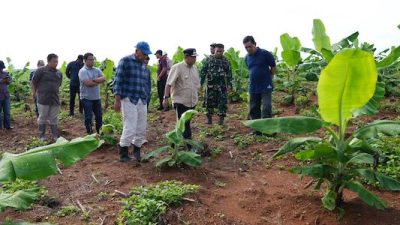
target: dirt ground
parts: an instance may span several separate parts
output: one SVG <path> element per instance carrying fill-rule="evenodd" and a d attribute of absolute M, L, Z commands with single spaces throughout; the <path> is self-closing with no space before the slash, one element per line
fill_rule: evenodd
<path fill-rule="evenodd" d="M 167 169 L 159 170 L 154 167 L 154 160 L 148 163 L 143 163 L 139 166 L 132 163 L 122 163 L 118 161 L 117 147 L 108 145 L 104 145 L 84 159 L 71 167 L 62 170 L 62 174 L 55 175 L 39 182 L 48 190 L 48 198 L 35 204 L 31 210 L 20 212 L 9 209 L 0 214 L 0 221 L 6 218 L 27 220 L 33 222 L 48 221 L 60 224 L 113 224 L 121 207 L 121 197 L 115 190 L 128 193 L 132 186 L 149 184 L 165 180 L 179 180 L 185 183 L 201 185 L 201 191 L 190 196 L 195 202 L 186 201 L 179 207 L 169 209 L 166 217 L 171 224 L 225 225 L 268 225 L 272 224 L 293 225 L 391 225 L 400 224 L 400 193 L 386 192 L 370 188 L 389 203 L 389 209 L 381 211 L 364 204 L 354 193 L 345 192 L 345 217 L 337 221 L 337 214 L 324 209 L 320 201 L 321 193 L 314 191 L 312 187 L 304 188 L 310 181 L 310 177 L 301 179 L 298 175 L 291 174 L 288 169 L 297 163 L 290 156 L 273 162 L 271 157 L 287 138 L 284 134 L 260 143 L 254 143 L 241 150 L 232 138 L 236 134 L 245 135 L 249 133 L 249 129 L 243 126 L 239 119 L 245 118 L 241 112 L 245 109 L 239 104 L 229 105 L 229 111 L 232 116 L 228 117 L 223 141 L 218 141 L 212 136 L 205 137 L 210 148 L 218 147 L 223 151 L 215 157 L 205 158 L 200 168 Z M 0 150 L 18 152 L 24 149 L 29 138 L 36 135 L 36 124 L 33 117 L 22 115 L 14 116 L 13 131 L 0 131 Z M 167 112 L 151 112 L 149 121 L 148 136 L 149 143 L 142 149 L 147 152 L 161 146 L 165 133 L 175 126 L 175 114 L 171 110 Z M 60 120 L 60 134 L 68 139 L 85 135 L 82 116 L 71 119 Z M 76 205 L 78 201 L 90 211 L 90 218 L 84 221 L 79 214 L 65 217 L 58 217 L 54 214 L 63 206 Z M 201 113 L 194 119 L 193 132 L 196 138 L 202 129 L 210 129 L 204 123 L 205 117 Z M 373 118 L 394 118 L 399 115 L 389 112 L 383 112 Z M 280 115 L 291 115 L 294 111 L 293 107 L 282 108 Z"/>

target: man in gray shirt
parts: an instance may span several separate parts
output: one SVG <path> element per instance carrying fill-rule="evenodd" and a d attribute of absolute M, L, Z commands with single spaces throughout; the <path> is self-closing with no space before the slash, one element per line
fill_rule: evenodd
<path fill-rule="evenodd" d="M 92 126 L 92 121 L 93 113 L 95 116 L 96 130 L 98 134 L 102 125 L 102 110 L 100 96 L 100 91 L 99 84 L 105 82 L 105 78 L 101 70 L 97 68 L 93 67 L 94 63 L 94 55 L 91 53 L 86 53 L 83 58 L 84 60 L 84 66 L 80 69 L 79 73 L 80 89 L 80 97 L 82 104 L 84 112 L 85 120 L 85 126 L 88 134 L 93 133 Z"/>
<path fill-rule="evenodd" d="M 39 136 L 42 141 L 46 140 L 45 134 L 46 126 L 48 120 L 50 125 L 53 141 L 55 141 L 58 137 L 57 127 L 58 121 L 58 114 L 60 110 L 60 106 L 59 89 L 61 85 L 62 81 L 62 76 L 61 72 L 57 69 L 58 61 L 58 56 L 55 54 L 49 54 L 47 57 L 47 65 L 43 67 L 37 69 L 33 77 L 32 82 L 32 92 L 33 98 L 37 97 L 37 102 L 39 115 L 38 119 L 39 131 Z"/>

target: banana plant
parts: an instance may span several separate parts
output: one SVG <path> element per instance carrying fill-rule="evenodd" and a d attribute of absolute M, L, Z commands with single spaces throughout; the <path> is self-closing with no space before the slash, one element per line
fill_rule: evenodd
<path fill-rule="evenodd" d="M 11 60 L 8 56 L 6 59 L 8 64 L 7 70 L 12 80 L 8 88 L 12 98 L 17 102 L 25 101 L 30 92 L 29 76 L 30 74 L 29 66 L 30 62 L 27 62 L 23 68 L 24 69 L 15 69 L 14 65 L 12 64 Z"/>
<path fill-rule="evenodd" d="M 156 167 L 162 167 L 166 165 L 170 167 L 179 166 L 185 164 L 190 166 L 197 167 L 201 165 L 202 161 L 200 155 L 194 152 L 190 151 L 181 150 L 182 148 L 186 148 L 187 145 L 189 145 L 194 149 L 200 150 L 204 147 L 201 144 L 197 142 L 183 137 L 183 133 L 185 129 L 185 123 L 191 120 L 198 111 L 192 110 L 187 110 L 181 117 L 177 122 L 175 129 L 167 133 L 166 137 L 168 141 L 168 145 L 164 146 L 153 151 L 144 156 L 142 160 L 147 161 L 152 158 L 157 156 L 164 152 L 169 152 L 170 155 L 162 159 L 156 163 Z"/>
<path fill-rule="evenodd" d="M 109 103 L 110 96 L 112 93 L 113 84 L 113 80 L 115 73 L 115 63 L 111 60 L 106 58 L 102 63 L 101 61 L 100 69 L 101 69 L 106 80 L 105 83 L 105 85 L 102 85 L 102 90 L 103 94 L 105 97 L 104 110 L 107 110 Z"/>
<path fill-rule="evenodd" d="M 366 203 L 379 209 L 387 208 L 387 203 L 364 187 L 360 181 L 364 179 L 369 182 L 378 183 L 382 189 L 393 190 L 400 190 L 400 182 L 376 172 L 373 168 L 377 160 L 376 149 L 370 147 L 380 135 L 400 135 L 400 121 L 378 120 L 352 131 L 347 127 L 349 121 L 356 116 L 354 112 L 366 105 L 374 95 L 378 76 L 375 62 L 372 54 L 359 49 L 344 49 L 335 55 L 327 66 L 321 73 L 317 88 L 319 109 L 322 119 L 317 118 L 296 116 L 245 121 L 244 124 L 256 130 L 266 133 L 283 133 L 302 134 L 316 131 L 323 128 L 329 133 L 329 138 L 309 137 L 298 137 L 291 140 L 281 147 L 273 157 L 276 158 L 287 153 L 295 153 L 295 159 L 310 162 L 308 166 L 299 166 L 291 168 L 290 172 L 313 177 L 317 182 L 315 188 L 319 190 L 322 184 L 326 182 L 326 190 L 322 202 L 325 208 L 332 211 L 343 204 L 343 190 L 347 189 L 356 193 Z"/>
<path fill-rule="evenodd" d="M 239 56 L 241 51 L 237 51 L 233 48 L 229 48 L 224 54 L 225 57 L 229 60 L 232 70 L 232 83 L 233 89 L 229 94 L 229 101 L 232 102 L 239 102 L 245 100 L 247 100 L 247 94 L 248 96 L 247 89 L 249 76 L 249 72 L 246 65 L 245 60 L 244 58 Z"/>
<path fill-rule="evenodd" d="M 289 95 L 284 97 L 287 104 L 293 104 L 294 102 L 296 93 L 302 80 L 302 77 L 298 76 L 297 69 L 302 60 L 300 53 L 301 47 L 301 43 L 297 37 L 291 37 L 287 33 L 280 35 L 280 40 L 283 50 L 281 54 L 285 66 L 280 65 L 280 73 L 282 73 L 287 77 L 283 83 L 284 88 L 285 86 L 286 91 Z"/>
<path fill-rule="evenodd" d="M 81 137 L 68 141 L 62 137 L 58 139 L 56 143 L 45 146 L 38 147 L 19 154 L 14 154 L 6 152 L 3 153 L 0 160 L 0 182 L 14 181 L 18 178 L 28 180 L 39 180 L 54 174 L 61 170 L 57 166 L 58 162 L 64 165 L 64 167 L 69 167 L 79 160 L 84 158 L 91 152 L 97 149 L 104 141 L 97 139 L 95 135 L 90 135 L 85 137 Z M 0 193 L 0 211 L 7 207 L 12 207 L 18 209 L 26 209 L 30 207 L 33 201 L 37 199 L 39 195 L 38 189 L 27 189 L 25 190 L 20 190 L 13 193 Z"/>

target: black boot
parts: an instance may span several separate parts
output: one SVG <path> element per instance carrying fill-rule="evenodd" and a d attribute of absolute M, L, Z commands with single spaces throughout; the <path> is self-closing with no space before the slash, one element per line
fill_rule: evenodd
<path fill-rule="evenodd" d="M 141 154 L 140 152 L 141 148 L 134 145 L 133 144 L 134 149 L 133 153 L 135 158 L 136 158 L 136 159 L 139 163 L 141 160 Z"/>
<path fill-rule="evenodd" d="M 123 162 L 127 162 L 131 160 L 131 159 L 128 155 L 128 147 L 123 147 L 119 145 L 117 146 L 119 147 L 118 152 L 120 157 L 120 161 Z"/>
<path fill-rule="evenodd" d="M 45 136 L 46 128 L 46 124 L 39 124 L 39 137 L 41 141 L 46 141 L 46 134 Z"/>
<path fill-rule="evenodd" d="M 208 115 L 207 113 L 207 119 L 206 124 L 212 124 L 212 115 Z"/>
<path fill-rule="evenodd" d="M 221 125 L 221 127 L 224 123 L 224 118 L 225 117 L 221 116 L 219 118 L 219 125 Z"/>
<path fill-rule="evenodd" d="M 50 125 L 52 138 L 54 142 L 57 141 L 58 137 L 59 137 L 57 127 L 57 125 Z"/>

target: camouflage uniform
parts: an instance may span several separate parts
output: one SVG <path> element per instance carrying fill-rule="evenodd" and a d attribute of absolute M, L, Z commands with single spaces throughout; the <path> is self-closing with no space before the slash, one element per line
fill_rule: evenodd
<path fill-rule="evenodd" d="M 226 116 L 227 106 L 227 98 L 228 100 L 227 92 L 227 88 L 231 89 L 232 85 L 232 73 L 230 63 L 225 57 L 219 58 L 212 55 L 204 59 L 202 67 L 200 71 L 201 85 L 206 83 L 206 87 L 204 99 L 204 106 L 207 110 L 207 115 L 213 115 L 214 108 L 218 108 L 219 113 L 218 114 L 219 116 L 224 117 Z"/>

